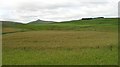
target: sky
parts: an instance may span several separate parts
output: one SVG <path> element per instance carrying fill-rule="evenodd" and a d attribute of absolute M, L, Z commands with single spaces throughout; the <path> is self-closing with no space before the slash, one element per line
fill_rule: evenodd
<path fill-rule="evenodd" d="M 47 21 L 58 21 L 56 22 L 65 21 L 76 20 L 78 19 L 90 17 L 118 17 L 118 4 L 119 0 L 0 0 L 0 20 L 3 21 L 15 21 L 25 23 L 39 19 Z"/>

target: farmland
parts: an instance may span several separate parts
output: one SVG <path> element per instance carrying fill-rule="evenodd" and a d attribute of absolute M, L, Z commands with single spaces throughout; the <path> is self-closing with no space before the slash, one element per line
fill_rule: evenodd
<path fill-rule="evenodd" d="M 52 23 L 43 23 L 15 24 L 4 24 L 3 27 L 3 65 L 48 65 L 96 65 L 94 64 L 103 65 L 117 65 L 118 59 L 118 34 L 118 19 L 114 18 L 110 18 L 106 19 L 102 19 L 86 20 L 82 20 L 66 21 L 59 23 L 56 22 Z"/>

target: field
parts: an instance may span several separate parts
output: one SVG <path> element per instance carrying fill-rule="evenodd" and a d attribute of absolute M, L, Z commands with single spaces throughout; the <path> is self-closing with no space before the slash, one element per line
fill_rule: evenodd
<path fill-rule="evenodd" d="M 110 18 L 108 19 L 104 19 L 84 20 L 77 20 L 65 22 L 58 23 L 38 24 L 37 23 L 33 24 L 27 24 L 3 25 L 3 65 L 97 65 L 117 65 L 118 61 L 118 25 L 117 21 L 118 22 L 116 18 Z"/>

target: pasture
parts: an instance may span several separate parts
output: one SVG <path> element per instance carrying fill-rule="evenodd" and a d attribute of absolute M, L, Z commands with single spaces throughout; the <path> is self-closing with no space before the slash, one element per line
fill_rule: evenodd
<path fill-rule="evenodd" d="M 3 26 L 3 33 L 5 32 L 9 32 L 2 35 L 3 39 L 3 65 L 97 65 L 117 65 L 118 61 L 118 38 L 117 19 L 97 19 L 95 20 L 91 20 L 75 21 L 63 22 L 59 23 L 39 24 L 27 24 L 23 25 L 7 26 Z M 8 33 L 11 32 L 14 32 L 12 33 Z"/>

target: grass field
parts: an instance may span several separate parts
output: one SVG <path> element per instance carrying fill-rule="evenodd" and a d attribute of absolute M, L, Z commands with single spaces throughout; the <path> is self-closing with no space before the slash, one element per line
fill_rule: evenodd
<path fill-rule="evenodd" d="M 66 22 L 57 23 L 41 24 L 27 24 L 23 25 L 23 24 L 11 26 L 10 25 L 6 26 L 3 25 L 3 65 L 97 65 L 95 64 L 102 65 L 117 65 L 118 61 L 118 38 L 117 19 L 97 19 L 93 20 L 78 20 Z M 9 33 L 12 32 L 14 33 Z"/>

